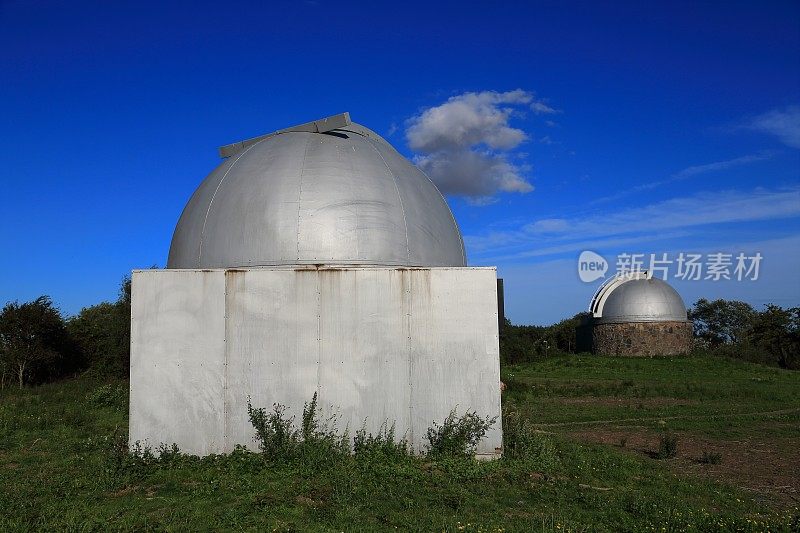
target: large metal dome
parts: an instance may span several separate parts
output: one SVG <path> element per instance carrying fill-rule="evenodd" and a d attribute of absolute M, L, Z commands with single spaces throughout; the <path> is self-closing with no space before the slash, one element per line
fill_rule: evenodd
<path fill-rule="evenodd" d="M 667 283 L 659 279 L 653 278 L 646 272 L 628 274 L 614 278 L 600 287 L 592 302 L 591 309 L 594 319 L 598 323 L 649 322 L 687 321 L 687 313 L 685 305 L 680 295 Z"/>
<path fill-rule="evenodd" d="M 407 266 L 466 266 L 462 237 L 452 214 L 441 194 L 428 177 L 395 150 L 388 142 L 367 128 L 350 122 L 349 115 L 343 114 L 221 148 L 220 154 L 228 157 L 200 185 L 187 204 L 179 220 L 172 239 L 167 268 L 225 268 L 305 264 Z"/>

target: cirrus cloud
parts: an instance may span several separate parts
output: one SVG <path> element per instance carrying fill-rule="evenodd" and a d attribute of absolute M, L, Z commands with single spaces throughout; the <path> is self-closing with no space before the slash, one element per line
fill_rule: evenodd
<path fill-rule="evenodd" d="M 800 106 L 792 105 L 787 107 L 779 109 L 775 109 L 756 116 L 744 123 L 741 127 L 747 129 L 763 132 L 774 136 L 784 144 L 793 148 L 800 148 Z"/>

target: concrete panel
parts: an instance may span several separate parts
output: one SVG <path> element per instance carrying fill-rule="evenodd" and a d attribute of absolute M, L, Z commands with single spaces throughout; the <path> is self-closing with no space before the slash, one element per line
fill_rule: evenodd
<path fill-rule="evenodd" d="M 319 296 L 317 287 L 318 277 L 315 270 L 255 270 L 226 271 L 226 376 L 225 409 L 226 428 L 225 451 L 231 451 L 238 443 L 255 449 L 253 429 L 247 416 L 247 401 L 250 396 L 253 406 L 270 408 L 277 403 L 284 405 L 300 420 L 304 402 L 309 401 L 317 390 L 319 359 L 318 322 Z"/>
<path fill-rule="evenodd" d="M 435 421 L 441 423 L 454 407 L 459 415 L 467 411 L 475 411 L 481 416 L 496 416 L 500 414 L 499 344 L 497 322 L 496 274 L 494 269 L 431 269 L 416 272 L 411 281 L 412 304 L 410 316 L 410 337 L 412 393 L 411 404 L 413 441 L 424 448 L 426 431 Z M 499 416 L 495 425 L 479 446 L 478 454 L 494 455 L 502 445 L 501 421 Z"/>
<path fill-rule="evenodd" d="M 369 432 L 376 433 L 382 424 L 395 425 L 395 434 L 401 437 L 408 433 L 410 425 L 410 385 L 407 330 L 409 310 L 407 284 L 408 270 L 374 269 L 320 271 L 320 352 L 319 401 L 326 415 L 340 415 L 339 428 L 348 428 L 351 436 L 364 425 Z"/>
<path fill-rule="evenodd" d="M 434 421 L 441 422 L 455 406 L 460 414 L 473 409 L 483 416 L 500 415 L 496 274 L 494 269 L 466 268 L 397 269 L 393 268 L 257 268 L 253 269 L 136 271 L 133 278 L 131 387 L 131 441 L 142 440 L 154 447 L 175 442 L 186 452 L 201 455 L 231 451 L 237 443 L 256 448 L 247 414 L 248 397 L 254 406 L 270 408 L 274 403 L 284 404 L 299 421 L 303 406 L 317 391 L 323 416 L 338 415 L 338 429 L 348 429 L 351 436 L 364 425 L 374 434 L 382 423 L 395 424 L 397 438 L 407 437 L 416 450 L 424 451 L 426 430 Z M 482 455 L 493 455 L 502 447 L 499 421 L 478 450 Z"/>
<path fill-rule="evenodd" d="M 225 338 L 224 323 L 224 271 L 134 271 L 132 280 L 130 443 L 139 441 L 154 448 L 163 443 L 175 443 L 187 453 L 202 455 L 219 451 L 223 444 L 223 399 Z"/>

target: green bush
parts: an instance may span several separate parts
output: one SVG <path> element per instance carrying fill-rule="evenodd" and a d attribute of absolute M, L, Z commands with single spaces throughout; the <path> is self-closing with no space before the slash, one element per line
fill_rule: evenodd
<path fill-rule="evenodd" d="M 353 444 L 353 452 L 357 457 L 372 456 L 382 456 L 388 458 L 407 457 L 411 452 L 406 438 L 396 441 L 395 430 L 395 425 L 388 426 L 388 422 L 384 422 L 379 429 L 377 434 L 367 433 L 365 426 L 357 431 L 354 437 Z"/>
<path fill-rule="evenodd" d="M 722 459 L 722 454 L 717 452 L 711 452 L 705 451 L 700 459 L 700 463 L 716 465 L 721 463 Z"/>
<path fill-rule="evenodd" d="M 441 425 L 433 421 L 433 427 L 428 428 L 426 435 L 429 456 L 459 456 L 470 457 L 474 456 L 478 443 L 497 420 L 497 417 L 491 417 L 482 418 L 475 412 L 467 412 L 458 418 L 455 410 L 453 409 Z"/>
<path fill-rule="evenodd" d="M 557 469 L 560 462 L 556 447 L 549 435 L 536 431 L 530 422 L 515 411 L 504 409 L 503 414 L 503 459 L 525 461 L 529 467 L 533 467 L 543 472 L 549 472 Z"/>
<path fill-rule="evenodd" d="M 659 437 L 659 448 L 655 456 L 660 459 L 666 459 L 675 457 L 677 454 L 677 438 L 673 435 L 669 433 L 665 433 Z"/>
<path fill-rule="evenodd" d="M 265 408 L 253 408 L 248 398 L 248 411 L 249 419 L 256 431 L 256 438 L 259 448 L 265 456 L 276 459 L 292 456 L 300 440 L 299 433 L 294 427 L 294 417 L 289 418 L 285 416 L 286 407 L 276 403 L 270 413 Z"/>
<path fill-rule="evenodd" d="M 104 384 L 91 391 L 86 397 L 87 401 L 98 406 L 117 407 L 124 408 L 128 398 L 128 389 L 122 385 L 108 384 Z"/>
<path fill-rule="evenodd" d="M 286 416 L 286 406 L 275 404 L 272 411 L 268 412 L 263 408 L 254 408 L 248 398 L 248 413 L 250 421 L 256 431 L 256 439 L 263 454 L 271 460 L 288 459 L 303 459 L 307 461 L 329 460 L 334 457 L 351 453 L 348 432 L 339 435 L 335 426 L 336 417 L 330 417 L 323 425 L 318 421 L 317 394 L 315 393 L 311 401 L 304 405 L 301 427 L 297 429 L 294 425 L 294 417 Z"/>

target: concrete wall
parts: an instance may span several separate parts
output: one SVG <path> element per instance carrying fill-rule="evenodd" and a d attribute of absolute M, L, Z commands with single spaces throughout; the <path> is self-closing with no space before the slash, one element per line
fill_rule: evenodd
<path fill-rule="evenodd" d="M 593 352 L 602 355 L 645 356 L 664 356 L 685 354 L 691 351 L 693 338 L 692 323 L 688 321 L 668 321 L 662 322 L 602 323 L 595 323 L 592 328 L 592 336 Z"/>
<path fill-rule="evenodd" d="M 256 448 L 246 406 L 249 396 L 254 406 L 268 407 L 281 402 L 299 419 L 303 405 L 316 392 L 324 415 L 338 414 L 340 429 L 348 428 L 351 435 L 363 425 L 375 433 L 383 422 L 395 423 L 397 436 L 407 437 L 417 450 L 424 449 L 426 431 L 433 421 L 441 422 L 453 408 L 477 411 L 480 415 L 500 416 L 500 403 L 496 271 L 489 268 L 445 268 L 415 269 L 375 268 L 272 268 L 235 270 L 146 270 L 133 272 L 132 305 L 130 439 L 154 446 L 176 443 L 184 452 L 201 455 L 231 451 L 237 443 Z M 479 447 L 479 455 L 494 455 L 502 448 L 500 418 Z"/>

